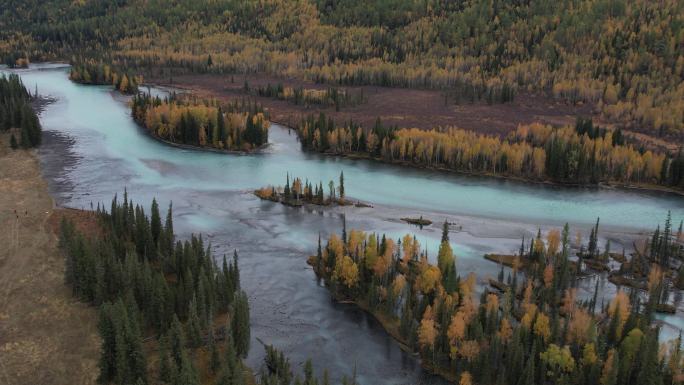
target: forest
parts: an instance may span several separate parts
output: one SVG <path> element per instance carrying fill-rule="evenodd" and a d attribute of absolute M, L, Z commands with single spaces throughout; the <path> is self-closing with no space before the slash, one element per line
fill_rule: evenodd
<path fill-rule="evenodd" d="M 214 378 L 221 384 L 246 384 L 249 373 L 240 360 L 248 353 L 250 341 L 249 322 L 249 307 L 246 295 L 240 288 L 237 252 L 230 261 L 224 256 L 220 266 L 215 262 L 210 245 L 205 245 L 201 235 L 182 241 L 176 238 L 173 229 L 173 216 L 171 204 L 163 222 L 157 202 L 153 200 L 149 215 L 124 194 L 123 199 L 113 198 L 109 212 L 99 205 L 93 215 L 97 232 L 86 236 L 74 222 L 63 218 L 60 233 L 60 246 L 65 255 L 65 281 L 75 296 L 99 308 L 98 330 L 102 339 L 99 382 L 105 384 L 200 384 L 201 379 Z"/>
<path fill-rule="evenodd" d="M 99 309 L 98 331 L 102 340 L 98 382 L 102 384 L 152 384 L 191 385 L 195 384 L 248 385 L 257 383 L 251 370 L 242 361 L 250 349 L 249 303 L 245 292 L 241 290 L 237 251 L 230 260 L 224 255 L 220 265 L 201 235 L 192 235 L 186 240 L 177 239 L 173 229 L 173 205 L 169 205 L 166 216 L 162 218 L 158 202 L 153 198 L 149 214 L 124 193 L 121 201 L 115 194 L 109 211 L 99 204 L 94 212 L 82 212 L 75 218 L 62 217 L 59 233 L 59 245 L 65 256 L 64 280 L 75 296 Z M 266 353 L 258 384 L 267 385 L 330 385 L 331 380 L 326 369 L 320 379 L 315 376 L 310 359 L 304 364 L 303 379 L 292 369 L 286 356 L 271 345 L 264 345 Z M 356 385 L 356 380 L 345 376 L 341 380 L 341 385 Z"/>
<path fill-rule="evenodd" d="M 134 119 L 154 136 L 166 141 L 187 145 L 213 148 L 223 150 L 249 151 L 259 148 L 268 142 L 268 129 L 270 124 L 261 107 L 255 103 L 251 103 L 245 99 L 223 106 L 215 100 L 202 100 L 192 97 L 179 97 L 175 94 L 163 99 L 144 94 L 135 94 L 131 103 L 131 109 Z"/>
<path fill-rule="evenodd" d="M 439 0 L 385 0 L 370 2 L 355 0 L 265 0 L 257 1 L 219 0 L 206 3 L 184 0 L 171 3 L 139 0 L 108 2 L 57 0 L 47 2 L 28 0 L 18 4 L 5 0 L 0 15 L 0 54 L 8 64 L 20 66 L 30 61 L 61 59 L 75 64 L 100 61 L 131 74 L 168 78 L 181 73 L 262 73 L 340 85 L 374 85 L 445 90 L 456 101 L 476 101 L 505 102 L 522 93 L 544 94 L 568 104 L 589 103 L 599 111 L 601 118 L 618 126 L 660 136 L 681 138 L 684 121 L 684 5 L 681 1 L 567 0 L 548 2 L 512 2 L 501 0 L 469 0 L 458 2 Z"/>
<path fill-rule="evenodd" d="M 41 126 L 38 118 L 33 108 L 32 103 L 39 95 L 32 95 L 26 88 L 17 74 L 11 74 L 7 76 L 4 75 L 0 76 L 0 131 L 11 132 L 10 137 L 10 145 L 14 150 L 20 147 L 25 149 L 39 146 L 41 142 Z"/>
<path fill-rule="evenodd" d="M 578 184 L 610 183 L 660 185 L 684 188 L 684 155 L 680 149 L 673 158 L 668 154 L 644 149 L 626 142 L 621 130 L 608 130 L 594 125 L 591 119 L 578 118 L 575 126 L 557 127 L 536 123 L 520 126 L 504 138 L 472 132 L 453 127 L 425 130 L 384 126 L 378 117 L 374 127 L 364 128 L 351 121 L 338 124 L 321 112 L 317 117 L 312 114 L 302 120 L 297 129 L 302 147 L 307 150 L 333 154 L 359 155 L 394 163 L 408 164 L 423 167 L 445 169 L 461 172 L 518 177 L 531 180 Z"/>
<path fill-rule="evenodd" d="M 101 85 L 111 85 L 116 89 L 125 94 L 136 94 L 138 91 L 138 87 L 142 82 L 142 75 L 134 76 L 126 73 L 120 74 L 116 72 L 108 65 L 101 62 L 96 63 L 88 62 L 78 63 L 71 67 L 69 77 L 73 81 L 84 84 Z"/>
<path fill-rule="evenodd" d="M 317 254 L 310 257 L 308 263 L 337 300 L 351 301 L 374 316 L 391 335 L 411 350 L 419 353 L 426 368 L 460 384 L 602 384 L 668 384 L 681 381 L 681 337 L 661 346 L 658 339 L 660 329 L 653 316 L 670 284 L 668 267 L 659 263 L 658 257 L 667 254 L 681 262 L 684 257 L 681 230 L 675 235 L 666 223 L 667 233 L 654 232 L 653 258 L 648 261 L 644 291 L 618 287 L 617 294 L 605 304 L 598 292 L 598 282 L 592 298 L 579 298 L 577 284 L 582 275 L 582 260 L 574 260 L 570 254 L 572 247 L 568 224 L 561 230 L 550 230 L 544 239 L 540 233 L 527 245 L 523 239 L 520 251 L 507 275 L 502 264 L 498 280 L 491 280 L 493 289 L 485 287 L 478 299 L 476 291 L 478 279 L 473 273 L 461 278 L 456 269 L 456 259 L 449 240 L 449 224 L 445 222 L 435 265 L 429 262 L 428 256 L 414 236 L 409 234 L 396 241 L 379 234 L 343 228 L 342 235 L 332 234 L 324 246 L 319 239 Z M 580 248 L 590 256 L 599 256 L 598 220 L 587 246 Z"/>

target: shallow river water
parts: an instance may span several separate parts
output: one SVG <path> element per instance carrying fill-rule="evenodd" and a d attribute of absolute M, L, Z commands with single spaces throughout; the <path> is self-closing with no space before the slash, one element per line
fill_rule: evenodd
<path fill-rule="evenodd" d="M 311 357 L 317 371 L 328 368 L 334 380 L 355 371 L 360 384 L 442 384 L 442 380 L 424 372 L 414 356 L 404 353 L 372 318 L 352 307 L 333 303 L 324 287 L 319 286 L 305 259 L 315 251 L 319 231 L 324 238 L 331 232 L 340 232 L 344 213 L 348 227 L 380 232 L 396 238 L 407 232 L 414 233 L 425 249 L 436 255 L 440 233 L 439 225 L 419 229 L 400 222 L 400 217 L 422 215 L 440 224 L 445 219 L 455 223 L 450 238 L 458 258 L 459 273 L 477 272 L 479 283 L 498 272 L 499 267 L 482 259 L 484 252 L 516 252 L 522 236 L 531 237 L 540 226 L 543 230 L 568 222 L 576 233 L 578 229 L 588 235 L 589 228 L 600 216 L 602 240 L 611 239 L 614 251 L 627 246 L 663 222 L 669 209 L 676 224 L 684 217 L 684 198 L 666 194 L 591 188 L 564 188 L 404 168 L 372 162 L 333 158 L 301 152 L 294 133 L 278 125 L 271 127 L 269 148 L 260 154 L 238 155 L 186 150 L 168 146 L 146 136 L 130 117 L 126 98 L 104 87 L 78 85 L 69 81 L 66 67 L 45 65 L 18 72 L 29 90 L 57 99 L 40 114 L 45 141 L 39 151 L 44 175 L 58 204 L 82 209 L 101 201 L 108 205 L 113 195 L 127 187 L 130 197 L 147 207 L 155 196 L 163 208 L 173 201 L 176 230 L 182 236 L 199 231 L 210 241 L 217 256 L 239 251 L 242 282 L 251 302 L 252 345 L 247 364 L 259 369 L 264 351 L 257 339 L 276 346 L 289 355 L 295 369 Z M 270 184 L 283 184 L 286 172 L 316 181 L 336 180 L 343 169 L 347 195 L 373 204 L 373 208 L 295 209 L 260 200 L 250 193 L 253 189 Z M 680 316 L 664 317 L 666 335 L 674 335 L 683 324 Z M 601 279 L 606 298 L 615 289 Z"/>

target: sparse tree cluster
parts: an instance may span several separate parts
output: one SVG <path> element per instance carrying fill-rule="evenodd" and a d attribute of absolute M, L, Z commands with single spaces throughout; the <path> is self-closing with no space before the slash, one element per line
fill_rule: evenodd
<path fill-rule="evenodd" d="M 354 106 L 364 103 L 363 88 L 355 93 L 351 91 L 338 89 L 337 87 L 329 87 L 325 89 L 309 89 L 301 86 L 297 87 L 287 87 L 280 83 L 273 86 L 270 83 L 265 86 L 251 88 L 246 84 L 245 91 L 259 96 L 275 98 L 288 101 L 296 105 L 302 105 L 306 106 L 315 105 L 326 107 L 330 107 L 334 106 L 337 112 L 343 107 Z"/>
<path fill-rule="evenodd" d="M 320 205 L 329 205 L 334 204 L 345 205 L 344 173 L 340 172 L 339 185 L 336 189 L 334 181 L 329 181 L 327 194 L 322 181 L 317 184 L 311 182 L 307 179 L 303 181 L 298 177 L 294 177 L 291 183 L 289 172 L 286 177 L 286 184 L 283 186 L 266 186 L 255 191 L 255 194 L 262 199 L 280 202 L 287 205 L 294 206 L 299 206 L 305 203 Z"/>

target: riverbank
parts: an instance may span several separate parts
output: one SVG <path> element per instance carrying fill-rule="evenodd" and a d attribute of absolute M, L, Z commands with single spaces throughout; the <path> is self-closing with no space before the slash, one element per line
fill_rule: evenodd
<path fill-rule="evenodd" d="M 97 359 L 99 352 L 100 340 L 97 331 L 97 311 L 74 298 L 63 282 L 64 260 L 58 248 L 58 240 L 51 228 L 51 222 L 61 214 L 48 192 L 47 182 L 43 179 L 35 150 L 10 150 L 8 134 L 1 134 L 0 139 L 0 228 L 5 229 L 0 236 L 5 247 L 0 256 L 0 354 L 0 377 L 3 383 L 14 384 L 95 384 L 98 376 Z"/>
<path fill-rule="evenodd" d="M 457 170 L 444 167 L 420 165 L 409 162 L 389 161 L 379 157 L 373 157 L 369 155 L 361 153 L 349 153 L 339 154 L 327 152 L 314 152 L 329 157 L 336 157 L 345 158 L 353 160 L 363 160 L 377 162 L 396 166 L 455 174 L 476 177 L 491 178 L 533 184 L 569 188 L 588 188 L 619 189 L 627 191 L 638 191 L 658 193 L 665 193 L 680 196 L 684 196 L 684 190 L 659 185 L 649 184 L 627 184 L 616 182 L 601 182 L 596 184 L 567 183 L 548 180 L 537 180 L 523 177 L 487 172 L 481 172 Z"/>
<path fill-rule="evenodd" d="M 265 153 L 270 145 L 271 144 L 267 143 L 257 148 L 248 151 L 244 150 L 236 150 L 220 149 L 211 147 L 199 146 L 185 144 L 173 142 L 166 140 L 153 133 L 145 127 L 136 122 L 136 126 L 147 136 L 163 144 L 184 150 L 201 151 L 216 153 L 236 155 L 256 155 Z"/>

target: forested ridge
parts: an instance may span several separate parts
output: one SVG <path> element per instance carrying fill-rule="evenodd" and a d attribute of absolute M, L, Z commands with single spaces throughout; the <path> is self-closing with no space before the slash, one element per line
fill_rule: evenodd
<path fill-rule="evenodd" d="M 684 4 L 680 1 L 575 0 L 520 2 L 497 0 L 472 0 L 457 2 L 438 0 L 386 0 L 370 2 L 355 0 L 268 0 L 252 1 L 222 0 L 207 2 L 184 0 L 173 2 L 132 0 L 111 2 L 58 0 L 46 2 L 33 0 L 2 2 L 0 52 L 9 65 L 23 65 L 27 60 L 64 59 L 78 63 L 95 59 L 140 75 L 170 76 L 179 73 L 265 73 L 346 85 L 370 84 L 387 86 L 443 89 L 457 100 L 506 102 L 521 92 L 541 92 L 570 103 L 594 103 L 606 120 L 654 134 L 680 136 L 684 125 Z"/>
<path fill-rule="evenodd" d="M 472 132 L 453 127 L 425 130 L 384 126 L 379 118 L 373 127 L 364 128 L 352 121 L 337 123 L 322 112 L 318 116 L 310 115 L 302 120 L 296 128 L 303 148 L 307 150 L 326 153 L 359 155 L 394 163 L 404 163 L 423 167 L 448 169 L 454 171 L 518 177 L 533 180 L 583 184 L 595 184 L 603 182 L 614 182 L 624 184 L 657 184 L 679 188 L 684 187 L 684 154 L 680 149 L 674 156 L 644 149 L 639 146 L 626 142 L 621 130 L 609 130 L 594 125 L 591 119 L 578 118 L 575 126 L 557 127 L 536 123 L 520 126 L 505 138 Z"/>
<path fill-rule="evenodd" d="M 570 230 L 567 224 L 562 230 L 552 229 L 543 238 L 541 232 L 527 244 L 524 240 L 507 273 L 502 265 L 498 279 L 489 279 L 493 289 L 486 287 L 478 299 L 475 291 L 478 279 L 473 272 L 462 278 L 456 268 L 456 259 L 449 240 L 449 223 L 444 223 L 436 264 L 431 264 L 417 239 L 409 234 L 396 241 L 384 235 L 343 228 L 342 235 L 332 234 L 326 244 L 319 243 L 317 253 L 308 259 L 315 272 L 338 300 L 351 301 L 374 315 L 391 335 L 421 355 L 425 367 L 459 384 L 512 384 L 522 385 L 545 384 L 673 384 L 682 381 L 681 337 L 662 345 L 659 341 L 660 326 L 653 320 L 672 283 L 670 265 L 660 258 L 665 255 L 680 262 L 684 256 L 681 228 L 676 234 L 671 230 L 669 216 L 665 226 L 668 231 L 654 233 L 650 256 L 645 258 L 643 290 L 619 288 L 614 296 L 604 299 L 597 284 L 592 297 L 580 298 L 577 283 L 584 276 L 582 259 L 571 258 Z M 610 255 L 610 243 L 601 251 L 598 243 L 598 220 L 587 245 L 575 245 L 587 259 Z"/>

